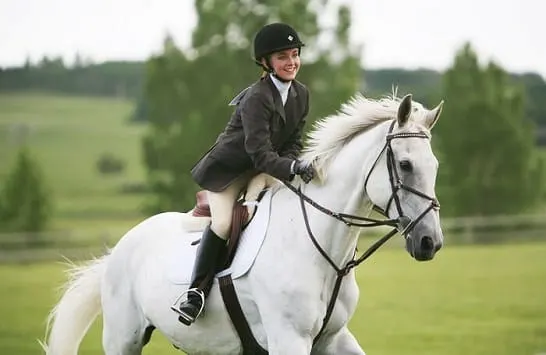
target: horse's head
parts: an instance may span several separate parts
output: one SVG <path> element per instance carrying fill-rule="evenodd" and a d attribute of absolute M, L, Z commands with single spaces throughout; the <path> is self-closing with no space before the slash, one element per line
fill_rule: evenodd
<path fill-rule="evenodd" d="M 441 113 L 442 103 L 432 110 L 426 110 L 420 105 L 412 102 L 412 95 L 408 95 L 401 100 L 396 119 L 390 126 L 386 141 L 384 150 L 367 176 L 365 184 L 365 188 L 370 200 L 391 218 L 400 218 L 399 229 L 406 239 L 406 248 L 412 257 L 420 261 L 431 260 L 443 244 L 443 235 L 440 225 L 439 204 L 436 199 L 435 184 L 438 167 L 438 162 L 431 148 L 430 131 L 437 121 Z"/>

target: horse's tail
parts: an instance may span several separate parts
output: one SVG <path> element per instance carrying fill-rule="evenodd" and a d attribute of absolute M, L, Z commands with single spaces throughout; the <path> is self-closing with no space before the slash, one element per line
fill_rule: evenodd
<path fill-rule="evenodd" d="M 108 255 L 102 257 L 91 261 L 87 264 L 82 266 L 77 266 L 71 263 L 68 272 L 70 276 L 69 281 L 65 284 L 64 293 L 58 303 L 52 310 L 48 318 L 46 336 L 48 338 L 46 343 L 42 345 L 47 355 L 76 355 L 80 344 L 84 336 L 95 319 L 101 310 L 101 281 L 104 273 Z"/>

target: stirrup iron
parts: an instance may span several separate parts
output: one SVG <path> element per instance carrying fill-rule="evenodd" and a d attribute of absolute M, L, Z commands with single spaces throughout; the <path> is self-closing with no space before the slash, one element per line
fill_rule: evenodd
<path fill-rule="evenodd" d="M 205 303 L 205 296 L 203 291 L 197 288 L 190 288 L 181 294 L 170 307 L 172 311 L 176 313 L 190 324 L 194 322 L 201 314 L 203 311 Z M 179 301 L 185 296 L 186 300 L 189 299 L 188 296 L 191 293 L 189 292 L 197 294 L 200 297 L 201 303 L 200 309 L 194 318 L 190 317 L 185 313 L 183 313 L 180 309 L 181 302 Z"/>

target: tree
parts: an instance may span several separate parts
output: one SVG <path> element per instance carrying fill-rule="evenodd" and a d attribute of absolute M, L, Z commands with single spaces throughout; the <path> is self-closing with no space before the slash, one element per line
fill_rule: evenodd
<path fill-rule="evenodd" d="M 6 231 L 18 231 L 35 232 L 43 230 L 46 226 L 50 216 L 51 206 L 50 195 L 46 189 L 44 180 L 39 167 L 36 162 L 32 159 L 29 151 L 26 147 L 22 147 L 19 152 L 13 169 L 8 175 L 0 193 L 0 228 Z"/>
<path fill-rule="evenodd" d="M 84 59 L 80 52 L 78 51 L 77 51 L 74 58 L 73 68 L 75 68 L 77 69 L 85 67 L 85 64 Z"/>
<path fill-rule="evenodd" d="M 198 188 L 189 175 L 191 168 L 201 155 L 214 141 L 227 122 L 232 110 L 227 104 L 238 92 L 257 79 L 262 70 L 251 62 L 251 42 L 254 35 L 263 25 L 276 20 L 294 24 L 306 44 L 302 51 L 303 65 L 299 78 L 311 90 L 311 107 L 308 120 L 312 121 L 321 116 L 332 113 L 346 100 L 357 91 L 360 78 L 358 48 L 349 46 L 348 33 L 350 26 L 350 13 L 347 7 L 340 7 L 337 16 L 337 25 L 335 29 L 325 30 L 318 27 L 317 14 L 325 10 L 327 1 L 314 2 L 311 6 L 307 0 L 289 0 L 275 1 L 253 0 L 246 1 L 196 0 L 195 5 L 198 16 L 198 23 L 192 37 L 192 47 L 184 52 L 178 48 L 170 36 L 165 39 L 162 53 L 151 58 L 147 64 L 145 92 L 149 122 L 149 131 L 143 141 L 144 159 L 148 172 L 148 180 L 155 197 L 151 205 L 153 211 L 189 209 L 194 202 L 194 193 Z M 322 49 L 318 47 L 319 34 L 331 39 Z"/>
<path fill-rule="evenodd" d="M 540 200 L 544 173 L 544 162 L 537 154 L 535 143 L 535 136 L 531 122 L 524 116 L 524 97 L 523 90 L 512 82 L 509 76 L 498 65 L 491 63 L 484 67 L 480 66 L 476 55 L 468 43 L 456 55 L 453 66 L 445 73 L 443 96 L 446 100 L 443 117 L 436 129 L 435 140 L 439 148 L 441 164 L 439 183 L 439 191 L 447 213 L 455 215 L 489 215 L 521 212 L 534 206 Z"/>

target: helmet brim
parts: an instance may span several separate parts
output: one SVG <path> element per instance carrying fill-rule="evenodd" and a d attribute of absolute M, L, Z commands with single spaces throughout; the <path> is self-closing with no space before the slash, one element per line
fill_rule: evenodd
<path fill-rule="evenodd" d="M 293 49 L 298 48 L 305 47 L 305 44 L 300 42 L 301 43 L 296 43 L 283 46 L 276 48 L 273 50 L 269 51 L 266 53 L 261 54 L 260 57 L 256 57 L 255 60 L 258 61 L 274 53 L 289 49 Z"/>

